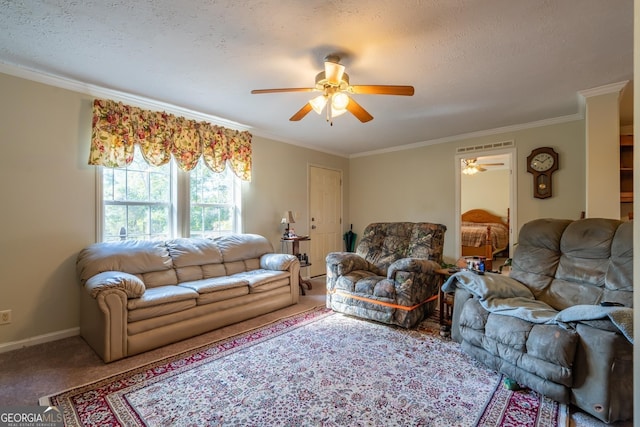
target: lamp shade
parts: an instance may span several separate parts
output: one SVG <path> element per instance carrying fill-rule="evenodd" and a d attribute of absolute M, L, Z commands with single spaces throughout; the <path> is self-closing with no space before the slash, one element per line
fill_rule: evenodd
<path fill-rule="evenodd" d="M 327 102 L 327 97 L 323 95 L 320 95 L 310 100 L 309 103 L 317 114 L 321 114 L 323 109 Z"/>
<path fill-rule="evenodd" d="M 343 65 L 333 62 L 325 61 L 324 66 L 325 64 L 325 77 L 329 83 L 335 85 L 339 85 L 342 79 L 344 72 L 345 68 Z"/>
<path fill-rule="evenodd" d="M 295 223 L 294 216 L 292 211 L 286 211 L 284 214 L 281 222 L 284 223 Z"/>
<path fill-rule="evenodd" d="M 349 102 L 349 97 L 346 93 L 342 92 L 338 92 L 332 95 L 332 108 L 335 110 L 345 110 Z"/>

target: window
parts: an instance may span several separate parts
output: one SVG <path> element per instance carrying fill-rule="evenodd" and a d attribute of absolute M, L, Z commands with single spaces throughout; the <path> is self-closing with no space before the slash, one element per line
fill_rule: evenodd
<path fill-rule="evenodd" d="M 240 199 L 237 191 L 240 187 L 239 182 L 230 167 L 226 167 L 222 173 L 216 173 L 210 170 L 202 161 L 189 173 L 190 199 L 190 235 L 194 237 L 202 237 L 233 232 L 236 228 L 235 224 L 239 222 L 236 218 L 236 213 L 240 211 L 236 207 L 236 200 Z"/>
<path fill-rule="evenodd" d="M 172 162 L 157 168 L 147 164 L 136 145 L 133 162 L 127 168 L 102 168 L 98 180 L 103 190 L 97 192 L 102 195 L 99 218 L 99 240 L 108 241 L 135 239 L 151 240 L 193 236 L 206 237 L 240 231 L 240 181 L 228 166 L 223 173 L 214 173 L 201 161 L 189 174 L 178 170 Z"/>

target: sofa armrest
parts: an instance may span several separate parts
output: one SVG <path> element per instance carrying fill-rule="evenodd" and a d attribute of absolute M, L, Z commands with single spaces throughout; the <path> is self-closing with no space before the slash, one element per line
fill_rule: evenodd
<path fill-rule="evenodd" d="M 591 323 L 579 322 L 576 326 L 580 342 L 577 347 L 573 370 L 572 402 L 588 413 L 606 423 L 633 418 L 633 389 L 633 353 L 634 346 L 624 336 L 619 333 L 600 328 L 594 328 Z"/>
<path fill-rule="evenodd" d="M 397 260 L 390 265 L 387 271 L 387 278 L 393 280 L 397 272 L 401 271 L 410 273 L 414 272 L 422 274 L 435 274 L 435 271 L 441 267 L 437 262 L 420 258 L 403 258 Z"/>
<path fill-rule="evenodd" d="M 101 291 L 108 289 L 119 289 L 125 292 L 128 298 L 140 298 L 144 293 L 146 288 L 142 280 L 135 276 L 124 272 L 114 271 L 106 271 L 93 276 L 86 281 L 84 287 L 94 300 Z"/>
<path fill-rule="evenodd" d="M 380 275 L 380 269 L 362 257 L 352 252 L 333 252 L 328 254 L 326 258 L 327 270 L 332 272 L 337 276 L 345 275 L 353 271 L 360 270 L 370 271 Z"/>
<path fill-rule="evenodd" d="M 273 253 L 269 253 L 261 256 L 260 261 L 260 268 L 268 270 L 283 271 L 287 271 L 291 269 L 292 264 L 299 261 L 296 256 L 289 254 Z"/>
<path fill-rule="evenodd" d="M 467 290 L 462 288 L 457 288 L 454 292 L 454 300 L 453 311 L 451 321 L 451 337 L 454 342 L 462 343 L 463 339 L 460 330 L 460 319 L 463 307 L 466 302 L 470 299 L 474 298 L 473 294 Z"/>

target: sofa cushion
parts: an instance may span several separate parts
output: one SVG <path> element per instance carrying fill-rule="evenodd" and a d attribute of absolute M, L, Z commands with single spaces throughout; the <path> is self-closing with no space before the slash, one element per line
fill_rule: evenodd
<path fill-rule="evenodd" d="M 225 263 L 260 257 L 265 254 L 274 252 L 271 243 L 265 237 L 254 234 L 230 234 L 214 238 L 213 241 L 221 251 L 223 259 Z"/>
<path fill-rule="evenodd" d="M 173 261 L 175 267 L 180 268 L 180 267 L 197 266 L 208 264 L 222 263 L 222 254 L 215 242 L 210 239 L 192 238 L 182 238 L 170 240 L 166 242 L 169 253 Z"/>
<path fill-rule="evenodd" d="M 461 335 L 469 344 L 480 347 L 497 359 L 501 359 L 517 367 L 546 380 L 567 386 L 572 386 L 572 367 L 575 355 L 578 338 L 575 330 L 569 330 L 557 325 L 536 324 L 514 317 L 490 313 L 483 309 L 475 297 L 464 302 L 459 322 Z"/>
<path fill-rule="evenodd" d="M 403 222 L 395 222 L 393 223 L 373 223 L 368 225 L 364 230 L 362 239 L 357 248 L 356 253 L 377 266 L 385 275 L 389 265 L 398 259 L 406 257 L 410 242 L 410 238 L 413 232 L 413 223 Z"/>
<path fill-rule="evenodd" d="M 236 274 L 231 277 L 234 279 L 240 279 L 246 281 L 251 289 L 250 292 L 254 292 L 258 288 L 268 285 L 268 284 L 284 280 L 287 284 L 291 275 L 289 271 L 276 271 L 260 269 L 253 270 Z M 283 285 L 279 285 L 278 287 Z"/>
<path fill-rule="evenodd" d="M 541 297 L 547 303 L 559 310 L 578 304 L 596 304 L 600 301 L 605 281 L 605 275 L 608 267 L 611 254 L 611 245 L 619 222 L 603 219 L 592 219 L 588 221 L 576 221 L 569 224 L 564 231 L 560 243 L 560 250 L 561 254 L 554 278 L 547 290 Z"/>
<path fill-rule="evenodd" d="M 91 277 L 99 273 L 107 271 L 120 271 L 132 274 L 139 274 L 160 271 L 168 271 L 172 273 L 173 263 L 166 246 L 163 241 L 144 241 L 131 240 L 129 241 L 107 242 L 96 243 L 82 250 L 78 256 L 76 265 L 81 284 Z"/>
<path fill-rule="evenodd" d="M 246 271 L 246 266 L 243 260 L 238 260 L 240 261 L 230 262 L 225 262 L 224 265 L 226 273 L 226 275 L 230 276 L 236 274 L 241 273 Z"/>
<path fill-rule="evenodd" d="M 260 268 L 260 259 L 258 258 L 252 258 L 244 260 L 245 268 L 246 271 L 255 270 Z"/>
<path fill-rule="evenodd" d="M 438 263 L 442 262 L 442 257 L 446 228 L 444 225 L 431 223 L 415 223 L 413 227 L 410 243 L 408 249 L 407 257 L 414 258 L 426 259 L 434 261 Z"/>
<path fill-rule="evenodd" d="M 143 320 L 155 318 L 186 310 L 196 306 L 196 300 L 192 299 L 187 300 L 170 302 L 131 310 L 127 311 L 127 322 L 137 322 Z"/>
<path fill-rule="evenodd" d="M 232 299 L 239 297 L 244 296 L 249 294 L 249 288 L 246 284 L 245 286 L 217 290 L 214 292 L 201 293 L 197 301 L 197 305 L 204 305 Z"/>
<path fill-rule="evenodd" d="M 192 289 L 184 287 L 172 285 L 168 285 L 149 289 L 148 288 L 140 298 L 129 299 L 127 303 L 127 308 L 131 310 L 163 304 L 171 302 L 183 301 L 191 299 L 195 301 L 198 296 L 198 293 Z"/>
<path fill-rule="evenodd" d="M 367 283 L 371 282 L 373 285 L 385 277 L 377 275 L 373 272 L 362 270 L 355 270 L 345 275 L 339 276 L 335 282 L 335 288 L 338 289 L 350 292 L 361 292 L 364 288 L 368 288 Z M 358 285 L 362 280 L 362 284 Z"/>
<path fill-rule="evenodd" d="M 446 227 L 442 224 L 403 222 L 392 222 L 388 223 L 373 223 L 368 225 L 363 232 L 363 236 L 357 248 L 356 253 L 379 268 L 378 274 L 385 275 L 389 266 L 398 259 L 410 257 L 428 259 L 440 263 L 442 259 L 442 252 Z"/>
<path fill-rule="evenodd" d="M 524 225 L 519 234 L 519 243 L 515 251 L 510 276 L 527 285 L 538 299 L 559 310 L 578 304 L 598 304 L 604 300 L 620 301 L 629 295 L 611 295 L 611 291 L 626 287 L 623 292 L 630 291 L 632 264 L 631 244 L 632 234 L 632 223 L 625 224 L 618 220 L 598 218 L 590 218 L 578 221 L 547 219 L 534 220 Z"/>
<path fill-rule="evenodd" d="M 176 272 L 173 268 L 168 270 L 147 272 L 148 273 L 142 273 L 141 276 L 147 288 L 151 288 L 169 285 L 177 285 L 178 283 Z"/>
<path fill-rule="evenodd" d="M 230 277 L 224 276 L 222 277 L 212 278 L 180 283 L 179 286 L 191 289 L 201 294 L 213 292 L 234 288 L 245 288 L 250 284 L 246 279 L 239 277 Z"/>

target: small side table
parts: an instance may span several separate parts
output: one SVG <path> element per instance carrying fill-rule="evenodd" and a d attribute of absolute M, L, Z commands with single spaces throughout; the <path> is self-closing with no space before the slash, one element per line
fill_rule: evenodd
<path fill-rule="evenodd" d="M 450 331 L 452 323 L 452 319 L 454 302 L 454 293 L 445 293 L 440 286 L 453 274 L 448 268 L 441 268 L 434 271 L 441 276 L 442 280 L 440 284 L 439 303 L 439 321 L 441 328 L 440 334 L 446 337 L 450 336 Z"/>
<path fill-rule="evenodd" d="M 281 242 L 285 243 L 292 242 L 292 254 L 300 259 L 300 251 L 299 246 L 301 241 L 310 241 L 309 236 L 299 236 L 295 237 L 286 237 L 281 238 Z M 307 286 L 310 291 L 312 288 L 311 281 L 303 279 L 300 271 L 299 276 L 299 284 L 302 295 L 305 295 L 305 290 L 303 284 Z M 300 265 L 300 269 L 311 266 L 312 264 L 307 262 L 303 263 L 301 260 Z"/>

